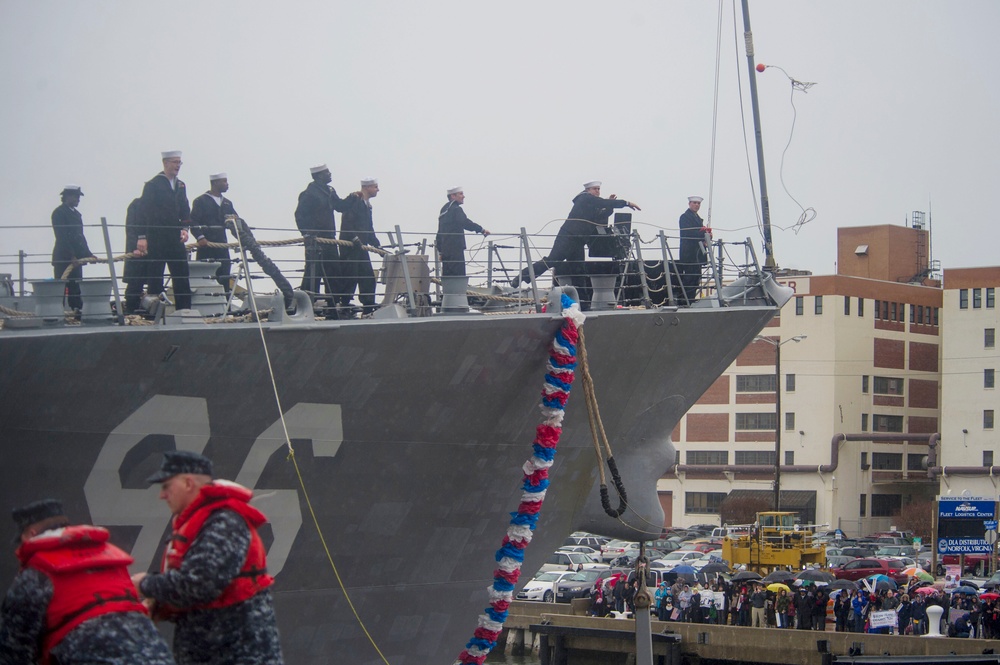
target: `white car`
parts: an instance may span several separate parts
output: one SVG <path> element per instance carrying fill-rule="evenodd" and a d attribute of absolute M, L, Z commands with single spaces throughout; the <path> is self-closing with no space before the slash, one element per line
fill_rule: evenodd
<path fill-rule="evenodd" d="M 650 566 L 669 570 L 679 565 L 684 564 L 693 565 L 694 561 L 701 559 L 704 553 L 692 550 L 677 550 L 668 554 L 664 557 L 651 562 Z"/>
<path fill-rule="evenodd" d="M 700 558 L 687 563 L 698 570 L 701 570 L 703 567 L 712 562 L 723 562 L 722 555 L 724 550 L 720 549 L 712 550 L 703 554 Z"/>
<path fill-rule="evenodd" d="M 623 554 L 632 546 L 638 547 L 638 543 L 615 539 L 601 546 L 601 554 L 600 559 L 605 562 L 610 562 Z"/>
<path fill-rule="evenodd" d="M 585 554 L 572 552 L 556 551 L 549 557 L 539 570 L 539 572 L 556 571 L 568 571 L 576 572 L 577 569 L 590 570 L 604 570 L 608 569 L 608 565 L 595 561 L 590 557 Z"/>
<path fill-rule="evenodd" d="M 572 552 L 585 554 L 595 560 L 599 560 L 601 555 L 599 551 L 591 547 L 583 545 L 565 545 L 558 548 L 557 551 L 564 552 Z"/>
<path fill-rule="evenodd" d="M 516 599 L 519 600 L 549 602 L 555 602 L 555 587 L 558 582 L 571 575 L 577 574 L 574 571 L 564 570 L 566 571 L 552 571 L 541 573 L 527 583 L 522 590 L 516 594 Z"/>

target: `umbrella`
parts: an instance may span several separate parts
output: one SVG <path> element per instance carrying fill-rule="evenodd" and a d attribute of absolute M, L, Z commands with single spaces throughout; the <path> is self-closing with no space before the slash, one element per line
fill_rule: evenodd
<path fill-rule="evenodd" d="M 901 572 L 909 578 L 916 578 L 922 581 L 927 581 L 934 582 L 934 577 L 926 571 L 919 567 L 909 567 Z"/>
<path fill-rule="evenodd" d="M 789 583 L 795 580 L 795 574 L 791 572 L 782 570 L 773 571 L 763 578 L 763 581 L 768 584 L 776 582 L 781 583 Z"/>
<path fill-rule="evenodd" d="M 873 586 L 874 590 L 897 590 L 897 583 L 891 578 L 883 574 L 874 574 L 866 578 L 867 582 Z"/>
<path fill-rule="evenodd" d="M 858 584 L 851 580 L 843 579 L 839 579 L 829 584 L 828 588 L 832 590 L 855 590 L 858 588 Z"/>
<path fill-rule="evenodd" d="M 805 580 L 809 580 L 815 582 L 819 582 L 828 584 L 834 582 L 837 578 L 831 573 L 818 569 L 808 569 L 802 571 L 796 575 L 796 579 Z"/>
<path fill-rule="evenodd" d="M 732 577 L 732 581 L 739 581 L 758 580 L 762 578 L 758 573 L 751 571 L 741 571 Z"/>
<path fill-rule="evenodd" d="M 924 586 L 926 587 L 921 587 L 914 589 L 914 593 L 925 595 L 930 595 L 938 590 L 931 586 Z"/>
<path fill-rule="evenodd" d="M 985 600 L 995 600 L 1000 598 L 1000 593 L 989 592 L 980 594 L 980 599 Z"/>
<path fill-rule="evenodd" d="M 977 590 L 969 586 L 962 585 L 952 590 L 951 593 L 955 594 L 974 595 L 978 594 Z"/>
<path fill-rule="evenodd" d="M 672 570 L 679 575 L 696 575 L 698 571 L 693 566 L 687 565 L 677 565 Z"/>
<path fill-rule="evenodd" d="M 774 582 L 768 585 L 767 590 L 777 593 L 779 591 L 783 590 L 789 593 L 790 589 L 786 584 Z"/>
<path fill-rule="evenodd" d="M 706 565 L 701 569 L 700 573 L 729 573 L 729 568 L 726 564 L 718 562 L 713 562 Z"/>

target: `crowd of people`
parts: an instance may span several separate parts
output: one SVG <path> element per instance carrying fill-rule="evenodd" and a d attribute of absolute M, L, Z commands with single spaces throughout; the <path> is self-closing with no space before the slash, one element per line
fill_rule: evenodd
<path fill-rule="evenodd" d="M 700 583 L 679 575 L 673 583 L 662 581 L 654 588 L 651 612 L 659 621 L 823 631 L 830 625 L 836 632 L 920 635 L 929 632 L 927 606 L 936 605 L 943 607 L 942 633 L 953 637 L 1000 638 L 1000 600 L 992 595 L 982 598 L 974 594 L 948 593 L 931 586 L 911 588 L 910 592 L 888 588 L 827 589 L 825 585 L 812 583 L 801 586 L 766 585 L 758 580 L 732 582 L 721 576 Z M 599 578 L 590 593 L 590 615 L 604 617 L 614 612 L 625 613 L 634 612 L 634 599 L 639 587 L 639 579 L 634 571 L 628 574 L 618 572 Z M 888 625 L 873 620 L 873 612 L 894 612 L 895 620 Z"/>
<path fill-rule="evenodd" d="M 181 151 L 161 152 L 163 170 L 144 184 L 141 196 L 132 201 L 126 212 L 125 314 L 133 314 L 140 310 L 142 289 L 155 298 L 164 292 L 164 270 L 170 273 L 176 309 L 191 309 L 192 296 L 186 243 L 192 235 L 196 241 L 196 259 L 218 261 L 216 279 L 229 295 L 231 258 L 227 247 L 227 217 L 238 215 L 232 202 L 226 195 L 230 186 L 226 172 L 209 175 L 209 189 L 189 203 L 186 185 L 178 176 L 182 165 Z M 357 293 L 362 315 L 374 312 L 376 281 L 369 250 L 381 248 L 374 229 L 372 201 L 380 192 L 377 178 L 361 179 L 360 189 L 342 198 L 332 186 L 332 171 L 324 164 L 310 168 L 311 181 L 299 195 L 294 213 L 295 225 L 305 239 L 305 259 L 301 289 L 315 296 L 325 296 L 327 318 L 354 318 L 351 302 Z M 608 225 L 612 211 L 619 208 L 641 209 L 636 204 L 616 197 L 601 198 L 601 181 L 585 182 L 547 255 L 511 279 L 514 288 L 552 269 L 567 283 L 577 287 L 584 310 L 590 303 L 591 286 L 584 267 L 585 249 Z M 83 218 L 78 209 L 83 193 L 80 185 L 66 185 L 51 220 L 56 240 L 52 256 L 55 279 L 67 277 L 66 306 L 78 312 L 82 307 L 79 282 L 84 274 L 78 261 L 93 257 L 84 234 Z M 674 289 L 678 302 L 693 302 L 708 255 L 704 242 L 711 231 L 698 214 L 702 198 L 693 195 L 679 222 L 681 238 Z M 489 231 L 469 219 L 462 208 L 465 198 L 464 187 L 451 187 L 440 213 L 435 245 L 442 263 L 442 277 L 465 276 L 465 231 L 489 235 Z M 336 215 L 342 215 L 338 238 Z"/>

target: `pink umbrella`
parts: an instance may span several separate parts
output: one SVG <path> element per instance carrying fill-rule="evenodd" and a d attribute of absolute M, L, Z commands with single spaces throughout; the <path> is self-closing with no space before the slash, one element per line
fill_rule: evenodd
<path fill-rule="evenodd" d="M 924 595 L 928 595 L 936 592 L 938 590 L 933 587 L 927 586 L 929 587 L 920 587 L 914 590 L 914 593 L 918 593 Z"/>

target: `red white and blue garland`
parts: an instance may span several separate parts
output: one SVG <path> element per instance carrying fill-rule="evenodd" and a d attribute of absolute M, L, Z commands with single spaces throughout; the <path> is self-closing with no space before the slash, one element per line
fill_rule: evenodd
<path fill-rule="evenodd" d="M 552 466 L 562 429 L 562 424 L 576 366 L 576 352 L 579 330 L 585 319 L 577 303 L 563 293 L 561 300 L 563 324 L 553 339 L 542 390 L 540 408 L 544 421 L 537 427 L 532 456 L 521 466 L 524 473 L 521 501 L 510 522 L 501 547 L 495 554 L 498 567 L 494 572 L 494 583 L 487 589 L 491 605 L 478 618 L 478 627 L 455 663 L 482 665 L 490 651 L 495 647 L 508 615 L 509 606 L 520 575 L 524 552 L 531 540 L 549 484 L 548 469 Z"/>

